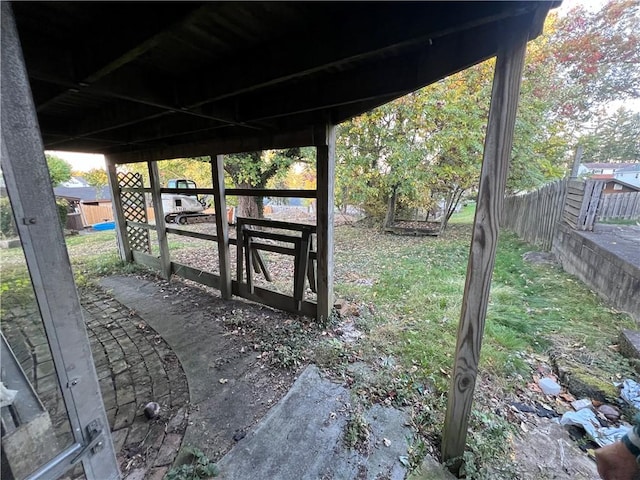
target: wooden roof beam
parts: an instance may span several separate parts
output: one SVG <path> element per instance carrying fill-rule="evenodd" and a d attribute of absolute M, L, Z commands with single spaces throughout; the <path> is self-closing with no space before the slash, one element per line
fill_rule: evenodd
<path fill-rule="evenodd" d="M 495 23 L 474 28 L 451 38 L 447 37 L 416 47 L 423 49 L 416 62 L 417 53 L 415 49 L 381 66 L 373 65 L 356 73 L 348 70 L 325 79 L 320 77 L 308 82 L 301 82 L 294 88 L 275 89 L 267 96 L 261 96 L 261 102 L 257 101 L 256 95 L 245 96 L 235 106 L 240 121 L 248 123 L 331 108 L 336 108 L 332 120 L 336 123 L 346 120 L 351 113 L 348 108 L 342 110 L 340 107 L 356 104 L 373 106 L 403 95 L 416 89 L 416 84 L 424 86 L 455 72 L 465 69 L 481 60 L 489 58 L 495 55 L 499 47 L 505 40 L 507 21 L 500 21 Z M 510 23 L 525 26 L 531 23 L 533 12 L 515 19 L 510 19 Z M 457 46 L 452 54 L 452 41 Z"/>
<path fill-rule="evenodd" d="M 259 51 L 230 63 L 215 66 L 216 71 L 226 72 L 212 81 L 205 73 L 189 87 L 181 89 L 176 95 L 180 104 L 192 106 L 215 101 L 246 93 L 319 72 L 328 68 L 338 67 L 354 61 L 364 61 L 393 50 L 403 49 L 461 31 L 533 11 L 537 6 L 524 4 L 517 10 L 509 9 L 509 3 L 501 2 L 471 4 L 460 10 L 451 4 L 443 3 L 429 3 L 428 9 L 439 8 L 449 11 L 442 15 L 432 11 L 430 16 L 406 14 L 406 10 L 398 14 L 399 18 L 388 17 L 401 7 L 396 3 L 393 11 L 383 7 L 376 11 L 377 4 L 373 3 L 365 25 L 348 18 L 344 24 L 332 24 L 332 35 L 322 35 L 323 41 L 318 43 L 318 35 L 323 32 L 309 31 L 308 35 L 286 44 L 275 42 L 270 45 L 262 45 Z M 409 3 L 404 8 L 427 8 L 425 4 Z M 487 10 L 493 7 L 495 12 L 487 14 Z"/>
<path fill-rule="evenodd" d="M 100 23 L 111 28 L 117 28 L 120 34 L 111 37 L 109 42 L 98 40 L 106 36 L 94 31 L 88 33 L 84 40 L 73 45 L 70 52 L 67 45 L 58 46 L 40 44 L 37 48 L 52 50 L 47 56 L 53 60 L 61 57 L 68 57 L 75 86 L 67 88 L 36 105 L 39 112 L 77 89 L 92 84 L 136 59 L 157 45 L 183 24 L 192 21 L 202 8 L 196 9 L 188 2 L 168 6 L 156 3 L 150 22 L 140 22 L 140 17 L 129 15 L 128 12 L 131 6 L 127 6 L 127 11 L 120 11 L 118 3 L 105 11 L 112 15 L 112 21 Z M 148 6 L 140 6 L 148 11 Z M 176 22 L 176 17 L 183 17 Z"/>

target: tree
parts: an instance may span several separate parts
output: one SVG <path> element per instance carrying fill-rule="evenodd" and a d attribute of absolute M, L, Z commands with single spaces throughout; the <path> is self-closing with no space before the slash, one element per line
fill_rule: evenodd
<path fill-rule="evenodd" d="M 88 184 L 94 188 L 96 192 L 96 200 L 100 199 L 102 193 L 103 187 L 108 186 L 108 179 L 106 171 L 102 169 L 91 169 L 83 175 Z"/>
<path fill-rule="evenodd" d="M 552 41 L 556 44 L 555 57 L 563 69 L 563 79 L 566 84 L 565 88 L 573 88 L 576 94 L 568 107 L 583 112 L 603 103 L 614 100 L 621 100 L 640 97 L 640 2 L 636 0 L 609 0 L 599 11 L 591 12 L 581 5 L 576 7 L 560 20 Z"/>
<path fill-rule="evenodd" d="M 61 158 L 50 154 L 45 154 L 52 186 L 55 187 L 68 180 L 71 178 L 72 166 L 68 162 Z"/>
<path fill-rule="evenodd" d="M 309 163 L 309 149 L 292 148 L 278 151 L 271 150 L 262 152 L 255 152 L 229 155 L 224 157 L 224 169 L 236 188 L 247 189 L 264 189 L 269 181 L 278 175 L 285 175 L 289 168 L 296 162 Z M 245 196 L 238 196 L 238 216 L 257 218 L 263 218 L 263 197 Z"/>
<path fill-rule="evenodd" d="M 634 112 L 622 107 L 609 115 L 604 112 L 598 116 L 592 131 L 580 137 L 580 144 L 584 146 L 583 162 L 600 162 L 604 163 L 636 161 L 640 160 L 640 112 Z"/>

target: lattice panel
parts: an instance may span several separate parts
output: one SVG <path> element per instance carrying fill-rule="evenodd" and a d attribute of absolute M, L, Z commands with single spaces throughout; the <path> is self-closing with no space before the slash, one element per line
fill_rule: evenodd
<path fill-rule="evenodd" d="M 147 223 L 146 206 L 144 192 L 137 192 L 121 191 L 120 196 L 125 220 L 141 223 Z M 129 242 L 131 249 L 151 254 L 151 247 L 149 231 L 143 228 L 129 225 L 127 225 L 126 229 Z M 118 173 L 118 181 L 120 188 L 144 188 L 142 175 L 138 173 Z"/>

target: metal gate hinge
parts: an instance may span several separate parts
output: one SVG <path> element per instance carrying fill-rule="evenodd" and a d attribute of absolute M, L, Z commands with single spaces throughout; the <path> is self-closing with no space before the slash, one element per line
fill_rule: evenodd
<path fill-rule="evenodd" d="M 71 465 L 74 465 L 81 461 L 85 456 L 96 453 L 104 448 L 104 438 L 102 425 L 100 421 L 97 419 L 91 422 L 86 426 L 86 430 L 89 441 L 71 462 Z"/>

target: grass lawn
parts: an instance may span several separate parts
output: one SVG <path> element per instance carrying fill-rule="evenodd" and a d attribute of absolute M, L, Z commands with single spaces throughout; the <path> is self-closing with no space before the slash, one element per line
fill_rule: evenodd
<path fill-rule="evenodd" d="M 411 465 L 417 464 L 424 452 L 437 452 L 452 367 L 465 278 L 474 208 L 472 203 L 452 218 L 448 230 L 439 237 L 411 237 L 382 234 L 376 230 L 347 225 L 336 228 L 335 264 L 335 293 L 357 308 L 352 322 L 366 335 L 356 343 L 343 343 L 332 337 L 322 337 L 316 342 L 299 346 L 310 350 L 305 356 L 341 375 L 351 386 L 358 402 L 380 401 L 385 403 L 408 406 L 412 410 L 413 426 L 419 433 L 412 448 Z M 529 381 L 537 358 L 547 358 L 549 351 L 559 352 L 599 372 L 602 381 L 609 382 L 631 374 L 631 366 L 610 346 L 616 343 L 619 330 L 636 326 L 629 317 L 610 308 L 585 286 L 556 266 L 528 264 L 522 254 L 535 248 L 521 242 L 511 233 L 503 232 L 500 237 L 488 311 L 467 454 L 468 478 L 504 478 L 494 473 L 509 463 L 509 436 L 513 426 L 496 412 L 508 398 L 516 398 Z M 118 260 L 115 233 L 111 231 L 67 238 L 67 244 L 77 283 L 81 285 L 101 275 L 132 270 Z M 32 296 L 21 249 L 2 250 L 1 283 L 2 309 L 18 305 Z M 366 374 L 358 374 L 352 366 L 360 363 L 367 365 Z M 190 247 L 176 241 L 171 250 Z"/>

